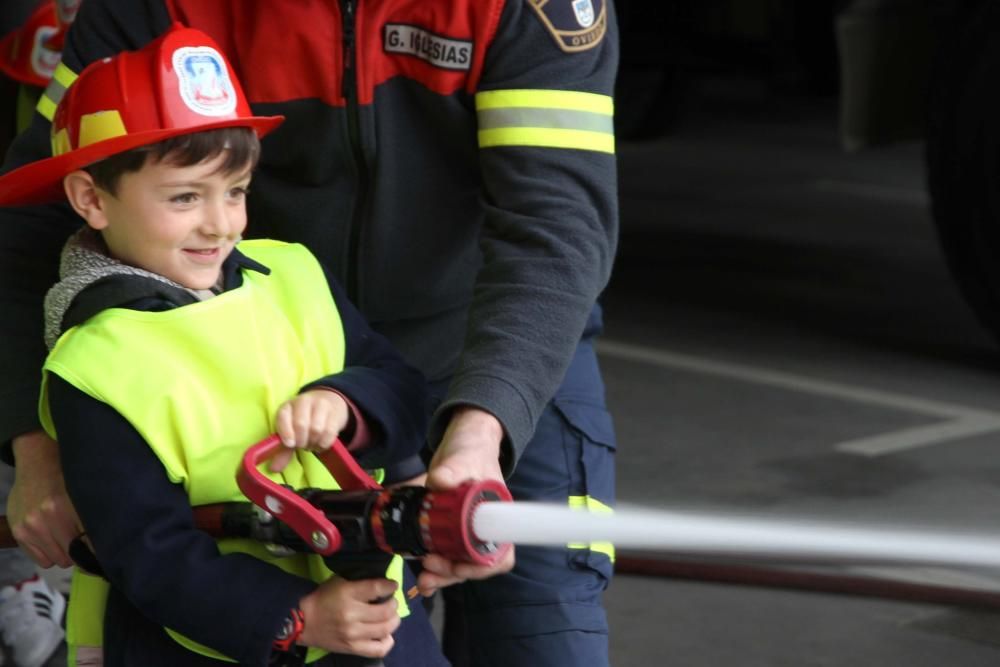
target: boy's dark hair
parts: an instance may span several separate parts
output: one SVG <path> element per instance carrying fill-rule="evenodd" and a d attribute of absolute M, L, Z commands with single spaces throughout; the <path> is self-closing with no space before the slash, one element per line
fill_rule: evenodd
<path fill-rule="evenodd" d="M 224 152 L 225 158 L 218 171 L 228 174 L 247 167 L 255 167 L 260 155 L 260 142 L 253 129 L 245 127 L 229 127 L 180 135 L 152 144 L 113 155 L 84 168 L 91 176 L 97 186 L 113 195 L 117 195 L 117 188 L 122 175 L 138 171 L 150 160 L 158 163 L 166 160 L 172 165 L 182 167 L 191 166 L 213 158 Z"/>

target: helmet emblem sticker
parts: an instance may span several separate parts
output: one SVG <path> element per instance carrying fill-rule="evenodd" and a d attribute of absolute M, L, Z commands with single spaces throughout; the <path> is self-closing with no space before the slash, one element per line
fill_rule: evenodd
<path fill-rule="evenodd" d="M 61 58 L 61 52 L 46 48 L 45 44 L 49 38 L 58 31 L 55 27 L 44 26 L 39 28 L 35 33 L 30 60 L 30 66 L 34 73 L 47 80 L 52 78 L 56 67 L 59 63 Z"/>
<path fill-rule="evenodd" d="M 573 7 L 577 21 L 582 28 L 588 28 L 593 25 L 595 18 L 594 8 L 591 0 L 573 0 Z"/>
<path fill-rule="evenodd" d="M 559 49 L 567 53 L 576 53 L 594 48 L 601 44 L 606 33 L 608 19 L 607 8 L 608 0 L 525 0 L 534 11 L 545 29 L 550 33 Z"/>
<path fill-rule="evenodd" d="M 59 21 L 63 24 L 67 25 L 73 22 L 78 11 L 82 0 L 58 0 L 56 4 L 58 17 Z"/>
<path fill-rule="evenodd" d="M 227 69 L 221 56 L 217 51 L 209 47 L 184 47 L 176 50 L 173 55 L 173 65 L 178 79 L 181 97 L 187 107 L 199 114 L 209 116 L 226 116 L 234 112 L 236 105 L 236 94 Z"/>

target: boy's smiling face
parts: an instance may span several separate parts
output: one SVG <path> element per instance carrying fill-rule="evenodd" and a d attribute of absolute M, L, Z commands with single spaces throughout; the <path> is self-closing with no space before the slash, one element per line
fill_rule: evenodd
<path fill-rule="evenodd" d="M 217 285 L 222 265 L 243 233 L 247 223 L 245 200 L 250 180 L 250 167 L 228 173 L 220 169 L 226 155 L 221 154 L 200 163 L 184 167 L 172 165 L 168 158 L 159 162 L 150 160 L 138 171 L 121 175 L 116 195 L 98 189 L 102 213 L 87 223 L 100 230 L 112 256 L 124 263 L 151 271 L 191 289 L 207 289 Z"/>

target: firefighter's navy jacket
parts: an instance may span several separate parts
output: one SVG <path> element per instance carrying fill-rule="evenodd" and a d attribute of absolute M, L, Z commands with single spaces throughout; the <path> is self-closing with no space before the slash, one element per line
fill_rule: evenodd
<path fill-rule="evenodd" d="M 5 170 L 48 155 L 48 115 L 76 72 L 95 59 L 148 43 L 176 20 L 209 33 L 228 55 L 256 114 L 284 114 L 289 121 L 264 140 L 263 158 L 249 202 L 249 234 L 302 242 L 334 269 L 363 314 L 433 381 L 453 375 L 448 394 L 431 422 L 431 443 L 440 439 L 449 409 L 459 403 L 479 406 L 499 417 L 507 435 L 507 471 L 529 439 L 539 415 L 561 380 L 609 274 L 618 233 L 611 95 L 617 59 L 617 28 L 608 0 L 306 0 L 276 4 L 265 0 L 86 0 L 68 36 L 63 65 L 39 105 L 41 113 L 8 155 Z M 54 282 L 58 247 L 79 222 L 63 207 L 0 210 L 0 309 L 4 314 L 2 409 L 4 439 L 37 427 L 32 417 L 42 353 L 39 309 L 42 292 Z"/>

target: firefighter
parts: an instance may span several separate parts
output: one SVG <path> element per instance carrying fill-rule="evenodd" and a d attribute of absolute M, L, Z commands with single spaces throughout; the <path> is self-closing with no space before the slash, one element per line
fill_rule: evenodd
<path fill-rule="evenodd" d="M 554 501 L 603 512 L 613 503 L 614 435 L 592 342 L 602 327 L 596 300 L 610 274 L 617 236 L 616 181 L 611 96 L 617 60 L 617 30 L 612 4 L 606 0 L 349 0 L 274 4 L 258 0 L 86 0 L 69 35 L 61 73 L 70 78 L 89 62 L 158 36 L 175 20 L 212 34 L 241 74 L 251 103 L 259 113 L 283 113 L 289 120 L 265 141 L 256 189 L 247 202 L 255 225 L 251 233 L 301 242 L 339 271 L 339 277 L 365 316 L 432 380 L 429 487 L 448 488 L 467 478 L 504 478 L 515 498 Z M 485 578 L 464 584 L 448 596 L 464 605 L 469 627 L 446 637 L 468 640 L 448 649 L 458 665 L 466 648 L 474 665 L 607 665 L 607 625 L 600 597 L 612 573 L 610 545 L 588 544 L 557 549 L 521 548 L 512 574 L 486 579 L 512 563 L 484 569 L 427 559 L 420 583 L 425 594 L 458 578 Z M 57 247 L 80 223 L 64 213 L 35 211 L 3 214 L 0 267 L 19 276 L 0 298 L 10 321 L 31 322 L 50 269 Z M 39 357 L 30 353 L 39 332 L 28 323 L 6 328 L 4 436 L 14 438 L 19 472 L 14 492 L 34 497 L 21 505 L 38 508 L 43 494 L 21 481 L 49 475 L 45 452 L 54 450 L 29 417 Z M 7 168 L 44 156 L 50 111 L 63 91 L 54 86 L 42 99 L 34 124 L 8 154 Z M 48 545 L 59 559 L 58 540 L 22 532 L 22 542 Z M 29 267 L 17 260 L 28 238 L 37 250 Z M 20 525 L 37 510 L 20 510 Z M 59 504 L 58 487 L 45 494 Z"/>

